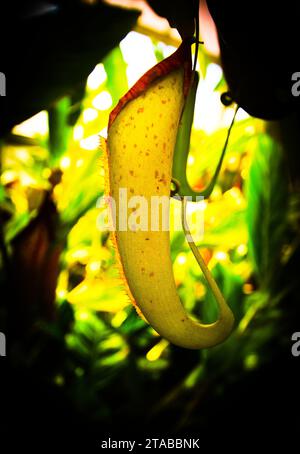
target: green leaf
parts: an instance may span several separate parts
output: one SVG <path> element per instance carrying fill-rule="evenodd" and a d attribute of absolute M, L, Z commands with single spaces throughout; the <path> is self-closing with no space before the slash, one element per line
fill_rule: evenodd
<path fill-rule="evenodd" d="M 15 236 L 19 233 L 28 225 L 32 218 L 32 216 L 27 212 L 23 213 L 22 213 L 15 216 L 10 220 L 9 220 L 5 226 L 5 241 L 7 244 L 15 238 Z"/>
<path fill-rule="evenodd" d="M 280 259 L 285 233 L 288 202 L 288 180 L 281 147 L 277 142 L 266 135 L 262 134 L 258 136 L 257 147 L 250 170 L 246 191 L 248 203 L 246 216 L 249 235 L 249 252 L 252 259 L 256 274 L 261 287 L 266 288 L 276 281 L 278 273 L 280 272 Z"/>
<path fill-rule="evenodd" d="M 85 214 L 89 209 L 95 207 L 97 199 L 103 194 L 103 188 L 101 188 L 100 178 L 98 169 L 99 163 L 99 150 L 92 150 L 86 159 L 83 166 L 73 171 L 72 176 L 63 188 L 64 198 L 63 208 L 60 214 L 62 222 L 68 229 L 77 222 L 79 218 Z"/>
<path fill-rule="evenodd" d="M 103 61 L 103 63 L 107 76 L 106 86 L 111 94 L 113 103 L 113 108 L 119 100 L 128 90 L 127 78 L 126 71 L 127 66 L 123 58 L 123 56 L 119 46 L 114 49 L 107 55 Z"/>
<path fill-rule="evenodd" d="M 49 148 L 51 159 L 53 165 L 57 165 L 58 161 L 67 149 L 68 144 L 68 140 L 70 133 L 70 127 L 68 124 L 68 119 L 70 107 L 70 97 L 65 97 L 60 100 L 52 107 L 48 110 L 49 118 Z"/>
<path fill-rule="evenodd" d="M 6 192 L 5 194 L 5 189 L 1 183 L 0 185 L 0 203 L 4 201 L 5 200 Z"/>
<path fill-rule="evenodd" d="M 41 110 L 48 109 L 52 103 L 65 96 L 74 94 L 86 79 L 96 64 L 100 62 L 110 50 L 116 46 L 134 26 L 139 15 L 139 11 L 112 7 L 101 2 L 91 5 L 80 3 L 67 2 L 61 7 L 56 8 L 51 13 L 31 16 L 30 21 L 20 19 L 14 26 L 15 40 L 8 43 L 7 54 L 13 55 L 4 65 L 2 69 L 9 77 L 10 85 L 10 94 L 9 99 L 4 97 L 0 107 L 1 122 L 0 127 L 0 136 L 10 131 L 12 127 L 30 117 Z M 20 53 L 17 44 L 22 41 L 22 50 Z"/>
<path fill-rule="evenodd" d="M 228 90 L 228 86 L 224 76 L 222 73 L 222 76 L 220 80 L 217 84 L 215 88 L 214 87 L 214 91 L 225 92 Z"/>
<path fill-rule="evenodd" d="M 231 213 L 215 226 L 205 231 L 204 240 L 200 243 L 204 247 L 220 246 L 225 244 L 229 248 L 233 248 L 247 241 L 247 228 L 245 224 L 245 212 L 243 209 Z"/>
<path fill-rule="evenodd" d="M 243 283 L 243 279 L 239 276 L 230 271 L 230 269 L 219 264 L 217 264 L 213 270 L 213 275 L 217 282 L 223 294 L 225 299 L 228 303 L 233 311 L 237 321 L 241 319 L 242 315 L 242 304 L 243 294 L 242 289 Z M 212 293 L 208 290 L 205 295 L 202 320 L 206 323 L 213 323 L 218 317 L 218 311 L 215 299 Z"/>

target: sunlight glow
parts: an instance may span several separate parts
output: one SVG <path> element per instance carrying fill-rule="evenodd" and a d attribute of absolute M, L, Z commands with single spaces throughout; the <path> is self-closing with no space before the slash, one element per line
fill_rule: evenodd
<path fill-rule="evenodd" d="M 89 255 L 89 251 L 86 249 L 76 249 L 71 255 L 73 260 L 81 260 L 87 258 Z"/>
<path fill-rule="evenodd" d="M 224 197 L 225 199 L 234 201 L 236 205 L 242 205 L 244 201 L 243 198 L 242 194 L 239 188 L 235 187 L 233 187 L 224 193 Z"/>
<path fill-rule="evenodd" d="M 188 166 L 192 166 L 194 164 L 195 160 L 194 156 L 190 155 L 188 156 L 188 160 L 187 162 Z"/>
<path fill-rule="evenodd" d="M 30 186 L 34 186 L 36 182 L 36 181 L 32 176 L 27 173 L 22 171 L 19 176 L 20 181 L 21 185 L 26 187 Z"/>
<path fill-rule="evenodd" d="M 29 152 L 28 149 L 19 147 L 16 150 L 16 154 L 17 158 L 24 162 L 25 163 L 30 163 L 31 159 L 30 159 L 31 157 Z"/>
<path fill-rule="evenodd" d="M 4 186 L 12 182 L 18 178 L 18 175 L 16 171 L 11 170 L 7 170 L 3 172 L 1 176 L 1 182 L 3 186 Z"/>
<path fill-rule="evenodd" d="M 186 263 L 187 259 L 186 260 L 186 255 L 182 253 L 177 256 L 177 260 L 178 264 L 183 265 Z"/>
<path fill-rule="evenodd" d="M 84 162 L 85 161 L 81 158 L 77 160 L 76 163 L 76 167 L 78 168 L 83 166 Z"/>
<path fill-rule="evenodd" d="M 14 127 L 12 131 L 14 135 L 15 134 L 33 138 L 37 136 L 44 136 L 48 134 L 48 115 L 47 111 L 42 111 L 27 120 Z"/>
<path fill-rule="evenodd" d="M 169 45 L 166 44 L 162 42 L 159 42 L 157 46 L 158 48 L 162 53 L 164 58 L 166 58 L 170 56 L 170 55 L 176 51 L 176 47 Z"/>
<path fill-rule="evenodd" d="M 58 299 L 64 299 L 66 297 L 67 293 L 68 292 L 64 289 L 57 290 L 59 289 L 56 290 L 56 295 Z"/>
<path fill-rule="evenodd" d="M 65 170 L 70 167 L 71 163 L 71 158 L 68 156 L 64 156 L 60 161 L 60 168 L 63 170 Z"/>
<path fill-rule="evenodd" d="M 106 139 L 107 137 L 107 127 L 106 127 L 102 129 L 99 134 L 100 136 Z"/>
<path fill-rule="evenodd" d="M 248 249 L 246 245 L 245 244 L 241 244 L 237 247 L 237 251 L 240 256 L 243 256 L 247 254 Z"/>
<path fill-rule="evenodd" d="M 87 266 L 87 271 L 91 271 L 92 273 L 96 273 L 100 271 L 101 267 L 101 261 L 94 261 L 90 262 Z"/>
<path fill-rule="evenodd" d="M 128 65 L 127 72 L 128 83 L 130 87 L 149 69 L 157 63 L 153 48 L 151 38 L 136 32 L 129 32 L 125 38 L 121 41 L 120 46 L 122 53 L 124 59 Z"/>
<path fill-rule="evenodd" d="M 241 108 L 239 108 L 239 109 L 236 116 L 236 121 L 239 121 L 244 120 L 250 118 L 249 114 L 244 110 Z"/>
<path fill-rule="evenodd" d="M 228 258 L 228 254 L 226 252 L 222 251 L 219 251 L 215 253 L 215 258 L 219 261 L 226 261 Z"/>
<path fill-rule="evenodd" d="M 77 125 L 74 127 L 73 134 L 73 138 L 76 142 L 77 141 L 83 138 L 84 133 L 84 129 L 82 125 Z"/>
<path fill-rule="evenodd" d="M 106 71 L 105 73 L 104 65 L 100 63 L 94 69 L 90 74 L 87 80 L 87 88 L 91 90 L 95 90 L 99 88 L 105 81 L 107 78 Z"/>
<path fill-rule="evenodd" d="M 86 150 L 96 150 L 99 146 L 99 138 L 98 134 L 96 134 L 89 137 L 80 140 L 80 147 Z"/>
<path fill-rule="evenodd" d="M 76 318 L 81 321 L 86 321 L 89 317 L 89 313 L 85 311 L 77 311 L 76 314 Z"/>
<path fill-rule="evenodd" d="M 97 109 L 103 111 L 108 110 L 112 105 L 112 98 L 109 92 L 107 91 L 103 91 L 97 95 L 93 100 L 92 105 Z"/>
<path fill-rule="evenodd" d="M 98 111 L 92 108 L 88 108 L 83 111 L 83 121 L 85 124 L 94 120 L 98 117 Z"/>
<path fill-rule="evenodd" d="M 220 123 L 222 119 L 222 113 L 223 107 L 220 101 L 220 94 L 214 90 L 214 89 L 222 76 L 222 70 L 220 66 L 214 63 L 208 64 L 205 80 L 201 79 L 198 86 L 194 118 L 194 127 L 197 129 L 201 129 L 209 134 L 216 130 L 220 127 Z"/>

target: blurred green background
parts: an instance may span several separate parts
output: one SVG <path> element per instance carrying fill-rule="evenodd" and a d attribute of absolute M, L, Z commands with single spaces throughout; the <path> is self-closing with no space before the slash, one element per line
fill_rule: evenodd
<path fill-rule="evenodd" d="M 103 193 L 105 177 L 98 135 L 105 136 L 109 113 L 135 80 L 156 62 L 170 54 L 175 48 L 158 40 L 136 32 L 130 32 L 123 40 L 100 60 L 75 94 L 62 97 L 48 108 L 20 123 L 2 138 L 0 202 L 1 226 L 1 329 L 8 334 L 8 353 L 13 372 L 14 408 L 13 424 L 17 427 L 30 427 L 33 434 L 45 431 L 59 434 L 70 442 L 83 438 L 87 444 L 106 433 L 120 433 L 128 427 L 140 433 L 167 432 L 178 434 L 214 433 L 216 421 L 232 412 L 243 428 L 243 418 L 248 432 L 260 430 L 262 418 L 269 418 L 273 394 L 282 378 L 274 376 L 273 365 L 281 363 L 283 376 L 293 366 L 290 362 L 290 339 L 295 321 L 298 299 L 299 221 L 299 200 L 291 191 L 284 150 L 276 137 L 276 127 L 240 112 L 233 128 L 223 166 L 215 190 L 203 205 L 204 236 L 198 245 L 235 315 L 236 325 L 234 332 L 224 344 L 208 350 L 188 351 L 171 345 L 140 319 L 131 305 L 118 274 L 114 250 L 108 232 L 99 229 L 100 208 L 96 204 Z M 219 95 L 227 89 L 219 62 L 202 48 L 199 58 L 200 83 L 188 165 L 188 177 L 192 187 L 201 189 L 210 181 L 224 143 L 234 108 L 222 106 Z M 213 321 L 217 314 L 214 300 L 181 231 L 171 234 L 171 249 L 175 278 L 179 294 L 188 312 L 207 323 Z M 249 427 L 248 407 L 260 413 Z"/>

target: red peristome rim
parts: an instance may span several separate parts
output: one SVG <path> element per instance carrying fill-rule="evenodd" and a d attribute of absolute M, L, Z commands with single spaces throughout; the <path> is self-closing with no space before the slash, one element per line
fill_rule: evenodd
<path fill-rule="evenodd" d="M 184 67 L 184 88 L 183 86 L 184 96 L 187 96 L 190 86 L 192 72 L 191 51 L 190 49 L 191 45 L 190 40 L 184 40 L 177 50 L 171 55 L 157 64 L 145 73 L 123 97 L 119 101 L 117 105 L 110 114 L 109 119 L 108 130 L 120 112 L 128 102 L 136 98 L 145 91 L 150 84 L 159 78 L 168 74 L 172 71 L 180 67 Z"/>

